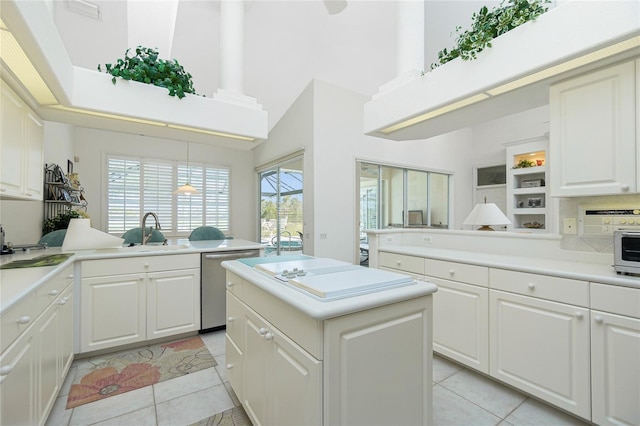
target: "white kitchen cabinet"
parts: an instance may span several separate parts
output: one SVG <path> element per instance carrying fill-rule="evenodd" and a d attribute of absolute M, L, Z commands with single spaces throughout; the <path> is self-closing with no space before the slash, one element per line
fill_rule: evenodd
<path fill-rule="evenodd" d="M 37 393 L 36 362 L 37 351 L 36 346 L 35 331 L 32 327 L 22 334 L 11 347 L 0 356 L 0 423 L 4 425 L 33 425 L 37 423 L 36 416 Z"/>
<path fill-rule="evenodd" d="M 43 123 L 27 105 L 2 81 L 0 87 L 0 95 L 2 107 L 0 113 L 0 197 L 35 200 L 42 200 L 43 185 L 44 147 L 44 128 Z"/>
<path fill-rule="evenodd" d="M 631 61 L 605 68 L 552 85 L 550 91 L 550 122 L 551 196 L 561 197 L 638 193 L 638 179 L 636 175 L 638 169 L 637 142 L 638 110 L 636 104 L 636 63 Z"/>
<path fill-rule="evenodd" d="M 430 424 L 432 379 L 431 362 L 431 298 L 426 296 L 382 306 L 324 320 L 315 320 L 247 281 L 240 280 L 235 274 L 227 271 L 227 283 L 235 283 L 227 290 L 227 307 L 226 358 L 229 381 L 254 425 Z M 379 367 L 393 362 L 393 369 Z M 411 350 L 407 350 L 407 341 L 412 341 Z M 241 297 L 237 289 L 242 288 Z"/>
<path fill-rule="evenodd" d="M 168 336 L 199 329 L 200 321 L 200 268 L 193 268 L 174 271 L 165 271 L 148 274 L 147 291 L 147 321 L 146 340 Z"/>
<path fill-rule="evenodd" d="M 433 350 L 438 353 L 484 373 L 489 374 L 489 342 L 488 333 L 489 327 L 488 268 L 479 266 L 429 259 L 425 259 L 425 271 L 427 280 L 437 285 L 439 290 L 433 295 Z"/>
<path fill-rule="evenodd" d="M 80 316 L 81 320 L 80 333 L 80 352 L 87 352 L 198 330 L 200 326 L 200 288 L 199 257 L 196 253 L 175 255 L 134 257 L 83 261 L 82 268 Z M 113 272 L 118 270 L 119 274 L 114 276 Z"/>
<path fill-rule="evenodd" d="M 555 232 L 556 201 L 549 197 L 549 172 L 548 139 L 545 137 L 515 142 L 506 144 L 507 166 L 507 207 L 506 214 L 512 223 L 508 226 L 508 230 L 513 231 L 542 232 Z"/>
<path fill-rule="evenodd" d="M 640 425 L 640 289 L 611 286 L 597 283 L 591 283 L 592 307 L 599 310 L 591 310 L 591 365 L 593 406 L 592 411 L 592 422 L 601 425 Z"/>
<path fill-rule="evenodd" d="M 73 352 L 69 343 L 72 337 L 72 277 L 70 266 L 35 291 L 31 299 L 27 298 L 26 303 L 36 307 L 35 314 L 16 317 L 16 314 L 25 313 L 26 306 L 18 306 L 16 311 L 12 310 L 3 315 L 3 322 L 13 320 L 27 327 L 11 345 L 0 355 L 0 423 L 10 425 L 40 425 L 44 424 L 62 385 L 66 374 L 73 358 Z"/>
<path fill-rule="evenodd" d="M 529 393 L 578 416 L 589 419 L 591 414 L 589 335 L 589 311 L 585 308 L 491 289 L 489 293 L 490 305 L 490 344 L 491 348 L 490 375 L 517 388 Z"/>

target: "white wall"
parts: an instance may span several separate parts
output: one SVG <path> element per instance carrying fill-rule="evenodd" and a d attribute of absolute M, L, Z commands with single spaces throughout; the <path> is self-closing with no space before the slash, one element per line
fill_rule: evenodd
<path fill-rule="evenodd" d="M 91 219 L 91 226 L 97 229 L 106 230 L 106 214 L 105 159 L 107 154 L 131 155 L 187 161 L 187 142 L 180 141 L 78 127 L 75 131 L 75 154 L 80 158 L 74 169 L 79 173 L 79 179 L 85 190 L 85 197 L 89 203 L 87 211 Z M 255 180 L 253 170 L 253 154 L 249 151 L 245 151 L 222 148 L 191 142 L 189 146 L 189 160 L 207 162 L 231 167 L 231 232 L 235 238 L 256 240 L 257 210 L 255 196 Z"/>
<path fill-rule="evenodd" d="M 471 133 L 467 129 L 424 141 L 396 142 L 364 135 L 362 128 L 364 103 L 368 101 L 368 97 L 324 82 L 315 80 L 301 95 L 269 135 L 269 139 L 255 149 L 255 162 L 259 165 L 300 148 L 305 147 L 304 194 L 305 237 L 305 253 L 320 257 L 330 257 L 353 262 L 357 253 L 356 174 L 356 159 L 455 174 L 454 181 L 467 182 L 471 179 Z M 472 207 L 470 185 L 465 185 L 455 192 L 451 205 L 455 212 L 455 223 L 461 223 Z M 327 239 L 319 239 L 320 234 L 327 234 Z"/>
<path fill-rule="evenodd" d="M 44 209 L 42 201 L 26 201 L 3 199 L 0 203 L 0 221 L 6 234 L 6 241 L 16 245 L 33 244 L 38 242 L 42 235 Z M 50 122 L 44 122 L 44 160 L 46 164 L 59 164 L 66 172 L 68 159 L 73 160 L 73 126 L 65 124 Z"/>

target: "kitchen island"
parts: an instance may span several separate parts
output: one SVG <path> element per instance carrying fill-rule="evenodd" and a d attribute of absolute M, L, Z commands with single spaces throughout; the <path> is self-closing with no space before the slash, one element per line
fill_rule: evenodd
<path fill-rule="evenodd" d="M 282 256 L 270 262 L 280 262 L 281 270 L 302 265 L 308 274 L 294 280 L 332 291 L 311 293 L 269 273 L 275 268 L 258 268 L 259 263 L 238 261 L 222 262 L 227 271 L 227 312 L 226 359 L 229 381 L 253 424 L 362 425 L 430 424 L 432 419 L 432 294 L 438 289 L 435 285 L 400 274 L 370 270 L 341 262 L 302 256 Z M 346 276 L 353 277 L 352 283 L 360 282 L 355 293 L 335 291 L 335 286 L 321 284 L 341 282 Z M 365 285 L 365 281 L 381 284 L 373 287 Z M 314 262 L 326 262 L 314 270 Z"/>

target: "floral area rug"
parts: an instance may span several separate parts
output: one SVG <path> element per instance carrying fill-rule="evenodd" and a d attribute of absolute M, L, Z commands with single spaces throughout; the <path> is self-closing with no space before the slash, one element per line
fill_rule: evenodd
<path fill-rule="evenodd" d="M 224 412 L 219 413 L 188 426 L 253 426 L 242 406 L 238 406 Z"/>
<path fill-rule="evenodd" d="M 71 386 L 67 402 L 67 409 L 113 396 L 212 367 L 216 366 L 217 362 L 208 350 L 201 338 L 197 336 L 192 338 L 140 348 L 126 352 L 97 357 L 89 360 L 92 368 L 83 375 L 78 375 Z"/>

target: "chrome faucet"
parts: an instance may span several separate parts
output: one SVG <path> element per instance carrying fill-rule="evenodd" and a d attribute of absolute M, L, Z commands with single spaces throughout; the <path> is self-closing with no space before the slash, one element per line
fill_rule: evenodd
<path fill-rule="evenodd" d="M 153 228 L 147 235 L 146 230 L 146 225 L 145 227 L 146 220 L 148 216 L 152 216 L 155 220 L 155 229 L 159 230 L 161 228 L 158 217 L 155 213 L 151 212 L 147 212 L 143 217 L 141 222 L 142 238 L 141 245 L 145 245 L 151 237 L 153 233 Z"/>

